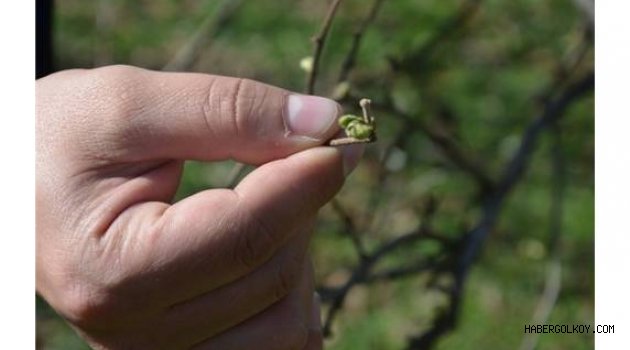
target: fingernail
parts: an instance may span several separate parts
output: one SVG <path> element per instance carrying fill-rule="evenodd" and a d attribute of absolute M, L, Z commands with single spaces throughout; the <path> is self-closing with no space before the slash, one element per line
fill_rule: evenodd
<path fill-rule="evenodd" d="M 285 115 L 286 124 L 289 129 L 290 134 L 308 137 L 318 139 L 322 138 L 328 134 L 330 129 L 336 126 L 336 121 L 339 111 L 337 103 L 332 100 L 322 97 L 306 95 L 289 95 L 287 103 L 287 112 Z"/>
<path fill-rule="evenodd" d="M 321 323 L 321 301 L 319 296 L 317 292 L 316 291 L 313 295 L 313 302 L 311 320 L 310 326 L 309 328 L 313 329 L 320 330 L 322 326 Z"/>
<path fill-rule="evenodd" d="M 342 154 L 343 162 L 343 170 L 346 177 L 355 169 L 363 155 L 365 148 L 365 144 L 352 144 L 339 147 Z"/>

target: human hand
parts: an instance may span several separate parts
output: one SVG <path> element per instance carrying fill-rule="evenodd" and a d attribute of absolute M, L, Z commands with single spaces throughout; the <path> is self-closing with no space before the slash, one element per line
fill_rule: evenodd
<path fill-rule="evenodd" d="M 327 99 L 300 95 L 249 80 L 187 73 L 159 73 L 131 67 L 118 66 L 89 70 L 64 71 L 37 81 L 37 208 L 37 290 L 94 348 L 117 349 L 177 349 L 181 348 L 218 349 L 312 349 L 322 347 L 317 302 L 313 299 L 312 269 L 306 252 L 316 212 L 341 188 L 345 174 L 355 166 L 361 152 L 361 145 L 343 148 L 317 147 L 337 133 L 338 105 Z M 204 191 L 169 205 L 178 186 L 184 160 L 216 161 L 231 158 L 244 163 L 264 164 L 247 176 L 234 190 L 216 189 Z"/>

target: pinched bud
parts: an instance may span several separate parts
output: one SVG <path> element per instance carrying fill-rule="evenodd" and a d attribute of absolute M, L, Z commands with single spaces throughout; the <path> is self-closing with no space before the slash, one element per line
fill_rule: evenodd
<path fill-rule="evenodd" d="M 361 140 L 368 139 L 372 138 L 374 133 L 374 125 L 366 124 L 361 121 L 352 121 L 346 129 L 346 134 L 351 137 Z"/>
<path fill-rule="evenodd" d="M 377 140 L 375 118 L 371 115 L 370 106 L 371 101 L 368 99 L 363 99 L 359 102 L 364 116 L 360 117 L 352 114 L 347 114 L 340 117 L 338 121 L 339 126 L 343 128 L 347 137 L 332 140 L 328 143 L 332 146 L 337 146 L 361 143 L 370 143 Z"/>
<path fill-rule="evenodd" d="M 339 126 L 345 129 L 349 126 L 351 122 L 356 121 L 362 121 L 362 118 L 358 116 L 350 114 L 348 114 L 341 116 L 338 120 L 338 122 Z"/>

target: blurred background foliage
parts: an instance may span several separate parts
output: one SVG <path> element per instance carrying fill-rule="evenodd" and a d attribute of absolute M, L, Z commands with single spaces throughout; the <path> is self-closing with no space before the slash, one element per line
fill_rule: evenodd
<path fill-rule="evenodd" d="M 477 1 L 385 0 L 373 24 L 366 30 L 354 69 L 350 73 L 351 96 L 388 100 L 400 111 L 419 120 L 453 140 L 480 167 L 495 179 L 518 147 L 526 125 L 541 113 L 545 95 L 554 89 L 559 66 L 578 50 L 581 55 L 575 74 L 593 69 L 593 44 L 588 33 L 591 23 L 576 0 L 483 0 L 458 30 L 435 43 L 423 56 L 405 60 L 416 48 L 425 46 L 465 4 Z M 457 328 L 437 342 L 437 349 L 514 349 L 520 345 L 543 288 L 550 254 L 549 233 L 554 163 L 551 134 L 542 134 L 525 174 L 503 205 L 502 212 L 468 278 Z M 386 111 L 377 109 L 380 141 L 368 147 L 366 156 L 337 198 L 355 221 L 367 250 L 412 230 L 425 220 L 421 212 L 428 201 L 435 205 L 432 227 L 446 236 L 456 237 L 480 218 L 479 189 L 472 176 L 455 166 L 426 134 Z M 206 20 L 218 11 L 221 1 L 181 0 L 65 0 L 56 2 L 54 16 L 55 69 L 102 66 L 119 62 L 157 70 L 165 66 Z M 188 70 L 250 78 L 302 92 L 307 74 L 299 68 L 300 59 L 312 54 L 311 36 L 319 29 L 329 2 L 309 0 L 243 1 L 231 18 L 208 37 L 198 58 Z M 572 104 L 559 124 L 565 167 L 561 243 L 562 287 L 547 324 L 594 324 L 594 141 L 593 98 L 590 94 Z M 444 294 L 427 286 L 428 273 L 420 273 L 400 280 L 353 287 L 348 294 L 326 347 L 332 349 L 402 349 L 410 336 L 426 330 L 444 300 Z M 312 250 L 319 285 L 342 285 L 357 265 L 357 254 L 335 210 L 329 206 L 322 210 Z M 323 55 L 316 93 L 326 95 L 334 89 L 343 59 L 351 44 L 353 31 L 366 15 L 372 2 L 363 0 L 345 0 L 340 7 Z M 38 347 L 42 349 L 86 349 L 85 345 L 40 298 L 37 302 Z M 206 188 L 226 186 L 234 163 L 207 164 L 188 162 L 178 198 Z M 593 334 L 541 334 L 537 349 L 592 349 Z M 435 255 L 440 248 L 428 240 L 403 247 L 376 265 L 377 271 L 420 257 Z M 356 99 L 348 98 L 343 105 L 357 113 Z M 395 66 L 405 66 L 404 75 Z M 404 142 L 395 141 L 404 134 Z"/>

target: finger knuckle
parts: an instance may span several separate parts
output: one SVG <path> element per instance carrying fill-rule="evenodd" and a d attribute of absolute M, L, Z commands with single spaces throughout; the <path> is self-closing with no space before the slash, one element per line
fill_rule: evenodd
<path fill-rule="evenodd" d="M 254 237 L 250 234 L 245 234 L 240 236 L 239 242 L 234 250 L 235 259 L 245 270 L 249 270 L 253 269 L 257 266 L 257 262 L 261 259 L 260 256 L 260 251 L 257 247 L 259 239 Z"/>
<path fill-rule="evenodd" d="M 301 264 L 295 259 L 285 259 L 276 267 L 276 276 L 274 286 L 274 296 L 275 300 L 279 300 L 283 298 L 291 292 L 295 288 L 299 281 L 301 276 L 302 268 Z"/>
<path fill-rule="evenodd" d="M 125 66 L 109 66 L 89 70 L 75 71 L 67 71 L 53 75 L 44 81 L 38 82 L 39 86 L 48 86 L 37 94 L 47 105 L 55 108 L 47 108 L 38 116 L 45 117 L 48 122 L 45 129 L 54 128 L 55 136 L 62 135 L 78 145 L 77 149 L 91 151 L 87 153 L 101 153 L 112 146 L 116 138 L 131 138 L 120 131 L 132 129 L 126 127 L 124 121 L 140 109 L 136 98 L 142 91 L 138 86 L 141 69 Z M 95 138 L 95 133 L 101 136 Z"/>
<path fill-rule="evenodd" d="M 113 296 L 104 289 L 89 283 L 82 282 L 69 286 L 63 291 L 61 305 L 59 312 L 68 320 L 72 323 L 83 329 L 90 328 L 97 328 L 105 322 L 111 314 L 113 302 Z"/>
<path fill-rule="evenodd" d="M 256 119 L 251 117 L 256 114 L 254 111 L 264 108 L 265 90 L 261 88 L 261 84 L 248 79 L 238 79 L 234 91 L 233 103 L 234 103 L 233 111 L 235 134 L 244 137 L 250 137 L 253 131 L 258 129 L 256 125 Z"/>
<path fill-rule="evenodd" d="M 231 105 L 226 106 L 228 114 L 231 116 L 232 122 L 233 134 L 240 138 L 263 137 L 271 126 L 276 127 L 275 120 L 266 118 L 261 118 L 266 110 L 276 110 L 281 111 L 282 107 L 274 97 L 273 88 L 265 84 L 253 80 L 242 78 L 238 78 L 230 86 L 229 90 Z"/>
<path fill-rule="evenodd" d="M 104 101 L 107 105 L 98 105 L 99 107 L 107 109 L 102 112 L 106 112 L 117 119 L 128 119 L 132 116 L 138 113 L 141 105 L 137 103 L 139 95 L 143 91 L 138 87 L 142 83 L 141 70 L 135 67 L 120 65 L 97 68 L 92 71 L 92 86 L 96 88 L 94 92 L 98 94 L 99 101 Z"/>
<path fill-rule="evenodd" d="M 275 240 L 275 235 L 272 230 L 253 214 L 249 214 L 249 218 L 245 220 L 246 224 L 244 229 L 236 235 L 237 239 L 233 252 L 236 262 L 247 271 L 252 270 L 268 259 L 272 252 Z"/>
<path fill-rule="evenodd" d="M 142 88 L 144 82 L 144 76 L 141 69 L 129 66 L 117 65 L 98 68 L 86 72 L 78 86 L 77 98 L 83 101 L 82 108 L 74 112 L 79 115 L 75 122 L 81 127 L 78 135 L 85 139 L 82 144 L 96 155 L 104 153 L 109 156 L 127 152 L 128 148 L 135 143 L 147 123 L 146 112 L 147 106 L 142 102 L 147 90 Z M 94 133 L 98 133 L 101 137 L 93 137 Z M 84 135 L 90 135 L 89 139 Z"/>
<path fill-rule="evenodd" d="M 243 120 L 242 116 L 245 98 L 243 90 L 243 86 L 248 84 L 248 80 L 241 78 L 214 78 L 209 80 L 206 102 L 203 108 L 203 113 L 208 130 L 213 134 L 217 132 L 212 125 L 217 125 L 214 121 L 219 120 L 222 127 L 220 131 L 223 131 L 230 135 L 233 135 L 234 139 L 240 139 L 247 128 Z"/>

